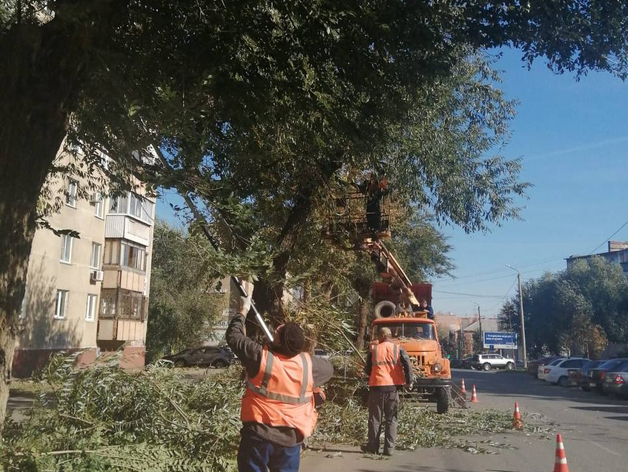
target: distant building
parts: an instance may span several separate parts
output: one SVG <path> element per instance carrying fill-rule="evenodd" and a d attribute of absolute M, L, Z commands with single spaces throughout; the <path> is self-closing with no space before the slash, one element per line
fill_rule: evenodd
<path fill-rule="evenodd" d="M 566 259 L 568 269 L 576 261 L 588 259 L 592 257 L 602 257 L 612 263 L 620 265 L 624 273 L 628 273 L 628 242 L 608 241 L 608 248 L 607 252 L 583 256 L 571 256 Z"/>
<path fill-rule="evenodd" d="M 461 358 L 467 355 L 473 354 L 473 337 L 476 332 L 480 331 L 480 322 L 477 316 L 458 316 L 451 313 L 446 313 L 438 312 L 435 316 L 436 323 L 440 331 L 447 329 L 452 337 L 450 340 L 454 345 L 450 347 L 451 353 Z M 481 329 L 483 333 L 488 331 L 495 332 L 500 331 L 498 328 L 498 318 L 481 317 Z M 462 339 L 460 336 L 462 332 Z"/>
<path fill-rule="evenodd" d="M 41 228 L 36 231 L 32 246 L 25 295 L 20 315 L 21 331 L 17 338 L 12 373 L 16 377 L 27 376 L 44 366 L 53 353 L 83 350 L 82 362 L 90 362 L 101 352 L 114 351 L 125 345 L 125 362 L 130 366 L 143 367 L 144 359 L 150 279 L 155 202 L 138 182 L 137 190 L 111 199 L 97 193 L 87 196 L 80 189 L 82 181 L 66 178 L 51 183 L 52 195 L 62 195 L 60 210 L 48 218 L 49 225 L 58 230 L 72 230 L 75 234 L 56 235 L 51 229 Z"/>
<path fill-rule="evenodd" d="M 483 317 L 480 324 L 480 322 L 476 316 L 475 320 L 464 328 L 465 336 L 468 332 L 472 337 L 472 334 L 480 330 L 480 326 L 482 332 L 499 332 L 498 322 L 498 318 L 493 318 Z"/>

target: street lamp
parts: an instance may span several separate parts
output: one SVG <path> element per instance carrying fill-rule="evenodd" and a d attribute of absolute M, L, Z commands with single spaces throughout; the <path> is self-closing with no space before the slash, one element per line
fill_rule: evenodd
<path fill-rule="evenodd" d="M 525 329 L 524 312 L 523 305 L 522 290 L 521 275 L 520 271 L 509 265 L 505 266 L 517 272 L 518 278 L 519 301 L 520 307 L 521 336 L 522 340 L 522 345 L 523 365 L 524 369 L 527 369 L 527 359 L 526 344 Z"/>

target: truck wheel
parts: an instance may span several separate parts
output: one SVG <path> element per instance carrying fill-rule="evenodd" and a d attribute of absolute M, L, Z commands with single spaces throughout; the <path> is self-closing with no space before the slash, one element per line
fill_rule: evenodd
<path fill-rule="evenodd" d="M 506 366 L 506 370 L 513 370 L 514 368 L 514 364 L 512 362 L 508 362 Z"/>
<path fill-rule="evenodd" d="M 437 414 L 444 414 L 448 412 L 450 403 L 450 393 L 449 388 L 439 388 L 436 393 L 437 403 Z"/>
<path fill-rule="evenodd" d="M 482 367 L 484 371 L 489 371 L 491 368 L 491 364 L 488 363 L 484 363 Z"/>

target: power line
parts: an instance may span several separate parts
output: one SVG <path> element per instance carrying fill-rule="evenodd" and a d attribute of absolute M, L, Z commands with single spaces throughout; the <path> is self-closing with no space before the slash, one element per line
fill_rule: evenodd
<path fill-rule="evenodd" d="M 434 290 L 435 293 L 441 293 L 453 295 L 458 295 L 468 297 L 490 298 L 501 298 L 501 296 L 491 295 L 472 294 L 466 293 L 453 292 L 437 290 Z"/>
<path fill-rule="evenodd" d="M 628 220 L 621 225 L 619 229 L 618 229 L 610 236 L 594 249 L 587 255 L 590 255 L 594 253 L 594 252 L 607 242 L 620 231 L 627 225 L 628 225 Z"/>
<path fill-rule="evenodd" d="M 465 281 L 446 284 L 438 284 L 439 287 L 443 287 L 448 288 L 463 284 L 467 285 L 471 285 L 495 280 L 503 279 L 513 277 L 509 274 L 506 275 L 484 279 L 475 280 L 471 281 Z M 544 269 L 531 269 L 533 270 L 523 271 L 522 274 L 528 274 Z M 555 260 L 563 260 L 562 258 Z M 537 263 L 533 265 L 538 265 Z"/>
<path fill-rule="evenodd" d="M 511 291 L 517 282 L 517 281 L 516 277 L 515 279 L 510 287 L 507 291 L 505 295 L 492 307 L 486 310 L 490 312 L 491 311 L 496 308 L 507 299 Z"/>
<path fill-rule="evenodd" d="M 443 284 L 439 283 L 439 286 L 446 287 L 462 284 L 462 283 L 467 284 L 470 282 L 460 282 L 458 280 L 478 277 L 482 275 L 488 275 L 492 273 L 507 272 L 509 269 L 502 268 L 496 270 L 458 277 L 456 277 L 451 281 L 445 281 Z M 563 257 L 557 258 L 549 259 L 529 264 L 521 265 L 517 265 L 521 268 L 531 267 L 542 264 L 552 262 L 558 261 L 562 261 L 565 259 Z M 512 275 L 508 274 L 475 281 L 470 283 L 475 283 L 484 281 L 488 281 L 501 279 L 510 277 Z"/>

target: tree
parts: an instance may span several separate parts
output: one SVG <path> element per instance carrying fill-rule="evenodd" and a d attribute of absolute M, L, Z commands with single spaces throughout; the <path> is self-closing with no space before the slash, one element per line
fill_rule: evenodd
<path fill-rule="evenodd" d="M 492 80 L 466 90 L 481 100 L 458 114 L 455 100 L 435 100 L 444 81 L 455 72 L 473 74 L 474 62 L 466 59 L 477 50 L 511 44 L 523 50 L 526 62 L 545 56 L 553 70 L 582 74 L 591 69 L 609 70 L 622 77 L 626 74 L 626 42 L 623 27 L 627 14 L 621 2 L 576 2 L 533 0 L 526 2 L 385 2 L 321 1 L 313 3 L 257 1 L 253 3 L 183 0 L 7 0 L 0 5 L 0 222 L 0 405 L 2 423 L 18 313 L 24 293 L 28 258 L 38 218 L 37 202 L 47 174 L 58 170 L 53 163 L 64 138 L 88 171 L 102 164 L 102 152 L 114 158 L 107 171 L 113 183 L 130 185 L 127 175 L 145 170 L 133 152 L 154 144 L 167 150 L 177 175 L 152 174 L 155 182 L 188 191 L 201 190 L 214 203 L 234 194 L 240 201 L 262 197 L 275 201 L 286 221 L 272 242 L 277 254 L 273 263 L 277 275 L 284 273 L 297 235 L 321 189 L 344 165 L 369 164 L 391 154 L 406 162 L 408 195 L 420 203 L 432 205 L 439 220 L 455 222 L 470 230 L 515 214 L 512 198 L 524 190 L 517 180 L 518 163 L 480 157 L 500 139 L 505 107 L 492 105 Z M 282 284 L 266 284 L 259 302 L 275 302 Z M 448 139 L 422 141 L 413 137 L 420 131 L 450 134 Z M 421 129 L 434 100 L 442 120 L 427 120 L 432 129 Z"/>
<path fill-rule="evenodd" d="M 537 355 L 549 352 L 559 354 L 564 351 L 597 356 L 609 342 L 628 342 L 628 332 L 626 328 L 628 315 L 628 280 L 623 273 L 621 267 L 598 257 L 594 257 L 572 263 L 566 270 L 554 274 L 548 273 L 538 279 L 527 282 L 524 287 L 524 300 L 528 348 Z M 505 303 L 501 313 L 501 319 L 506 318 L 518 301 L 514 298 Z M 520 330 L 519 316 L 515 316 L 512 320 L 514 329 Z"/>
<path fill-rule="evenodd" d="M 603 329 L 598 325 L 592 324 L 591 317 L 586 314 L 576 314 L 573 318 L 570 329 L 564 332 L 560 336 L 560 342 L 562 349 L 572 355 L 576 354 L 588 358 L 598 358 L 602 352 L 608 345 L 608 341 Z"/>
<path fill-rule="evenodd" d="M 147 334 L 147 354 L 151 360 L 187 347 L 198 345 L 211 338 L 216 322 L 228 306 L 228 299 L 221 291 L 220 271 L 211 268 L 217 264 L 207 241 L 200 235 L 188 235 L 181 230 L 169 226 L 166 222 L 157 220 L 154 228 L 153 261 L 151 277 L 151 301 L 149 308 Z"/>

